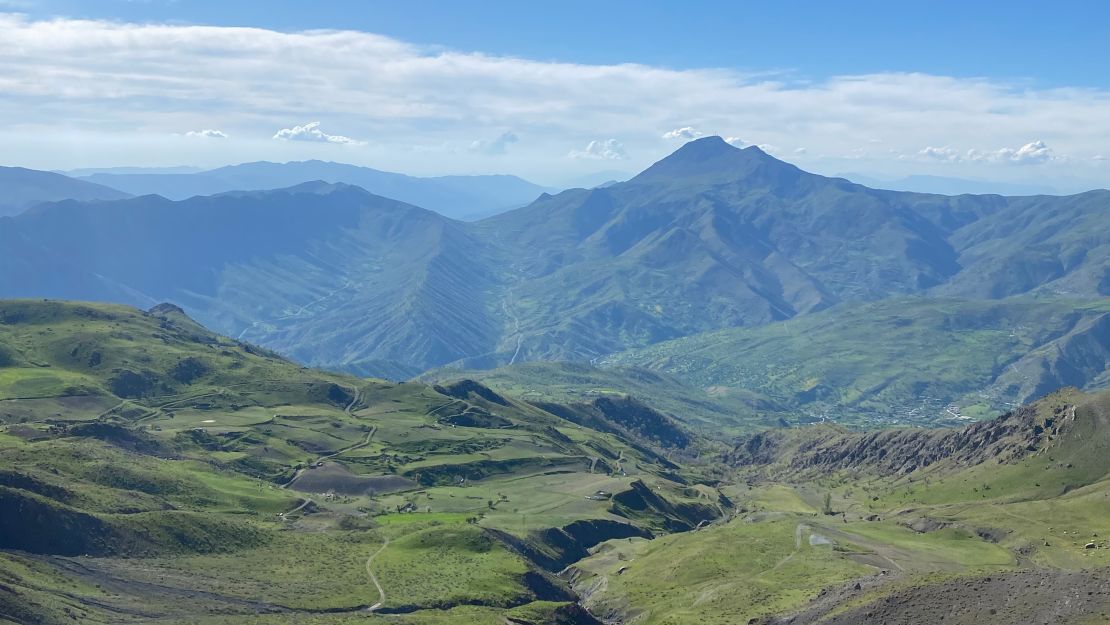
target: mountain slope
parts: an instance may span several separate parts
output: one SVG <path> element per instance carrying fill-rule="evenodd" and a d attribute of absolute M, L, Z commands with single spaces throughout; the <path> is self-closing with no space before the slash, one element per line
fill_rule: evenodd
<path fill-rule="evenodd" d="M 485 314 L 484 291 L 489 280 L 478 259 L 477 244 L 460 225 L 428 211 L 379 197 L 352 186 L 311 183 L 281 191 L 233 193 L 174 202 L 152 195 L 96 207 L 72 202 L 42 207 L 9 224 L 0 224 L 0 237 L 7 237 L 15 251 L 0 272 L 0 291 L 11 296 L 39 296 L 119 301 L 146 306 L 162 301 L 176 301 L 206 324 L 236 336 L 264 343 L 306 362 L 365 369 L 366 374 L 390 370 L 393 360 L 420 369 L 487 349 L 498 328 Z M 30 268 L 53 267 L 51 273 L 17 271 L 9 262 Z"/>
<path fill-rule="evenodd" d="M 124 189 L 136 195 L 156 194 L 176 200 L 237 190 L 262 190 L 277 189 L 317 180 L 359 186 L 375 194 L 426 208 L 457 219 L 474 219 L 527 204 L 547 189 L 514 176 L 502 175 L 476 176 L 453 176 L 422 178 L 351 165 L 320 161 L 303 161 L 284 163 L 258 162 L 230 166 L 194 173 L 138 173 L 122 174 L 102 173 L 85 176 L 80 179 Z"/>
<path fill-rule="evenodd" d="M 531 205 L 474 223 L 462 223 L 339 185 L 266 192 L 238 192 L 174 203 L 149 197 L 103 205 L 56 204 L 0 223 L 0 241 L 13 252 L 0 261 L 0 295 L 92 298 L 148 305 L 165 300 L 176 302 L 209 326 L 280 350 L 306 363 L 402 379 L 438 366 L 477 370 L 535 360 L 597 361 L 616 353 L 725 328 L 756 327 L 812 314 L 838 305 L 913 295 L 989 299 L 1027 294 L 1081 300 L 1104 296 L 1110 286 L 1110 191 L 1063 197 L 942 196 L 877 190 L 808 173 L 753 148 L 740 150 L 715 137 L 691 142 L 632 179 L 602 188 L 543 195 Z M 282 166 L 263 163 L 233 167 L 229 173 L 255 185 L 307 166 L 320 176 L 341 166 L 312 162 Z M 217 250 L 208 258 L 195 250 Z"/>
<path fill-rule="evenodd" d="M 51 202 L 68 199 L 79 200 L 114 200 L 129 197 L 127 193 L 103 185 L 85 181 L 76 180 L 60 174 L 17 167 L 0 167 L 0 217 L 15 215 L 38 203 Z"/>
<path fill-rule="evenodd" d="M 784 322 L 749 328 L 737 328 L 683 338 L 612 356 L 604 361 L 606 366 L 637 366 L 673 375 L 693 387 L 712 390 L 715 395 L 735 394 L 748 402 L 748 417 L 777 415 L 794 422 L 829 420 L 873 426 L 885 423 L 958 423 L 960 418 L 979 418 L 1033 399 L 1062 386 L 1097 387 L 1105 384 L 1110 338 L 1106 334 L 1110 305 L 1106 300 L 1077 300 L 1026 297 L 992 301 L 927 298 L 893 299 L 865 305 L 847 305 Z"/>
<path fill-rule="evenodd" d="M 587 609 L 609 621 L 656 624 L 743 623 L 770 625 L 945 623 L 1000 625 L 1015 623 L 1102 623 L 1110 606 L 1110 557 L 1103 527 L 1110 480 L 1105 459 L 1110 445 L 1110 394 L 1083 395 L 1070 388 L 991 420 L 947 430 L 903 429 L 856 433 L 825 426 L 772 431 L 742 439 L 727 459 L 738 467 L 723 491 L 737 504 L 735 519 L 696 531 L 649 540 L 610 540 L 572 566 L 568 574 Z"/>
<path fill-rule="evenodd" d="M 212 333 L 167 303 L 143 312 L 126 306 L 38 300 L 0 301 L 0 613 L 0 618 L 44 624 L 146 622 L 344 622 L 377 611 L 414 622 L 459 623 L 500 622 L 511 616 L 537 623 L 594 622 L 574 606 L 575 595 L 554 573 L 602 540 L 688 530 L 725 512 L 713 487 L 688 485 L 695 475 L 644 444 L 652 431 L 668 433 L 660 442 L 693 448 L 694 443 L 664 417 L 643 406 L 625 405 L 591 414 L 606 431 L 590 428 L 580 408 L 566 408 L 575 422 L 471 382 L 438 387 L 383 382 L 304 368 L 263 349 Z M 619 431 L 637 432 L 638 441 L 624 440 Z"/>
<path fill-rule="evenodd" d="M 626 348 L 724 327 L 758 325 L 820 310 L 842 301 L 875 299 L 934 290 L 983 297 L 1001 297 L 1040 289 L 1088 296 L 1100 294 L 1110 263 L 1106 245 L 1110 191 L 1067 197 L 1004 198 L 997 196 L 939 196 L 874 190 L 844 181 L 810 174 L 770 157 L 755 147 L 739 150 L 714 137 L 693 141 L 627 182 L 600 189 L 568 191 L 477 224 L 487 238 L 503 243 L 515 273 L 509 304 L 520 319 L 520 358 L 585 360 Z M 1005 270 L 1010 265 L 1025 267 L 1016 278 Z"/>

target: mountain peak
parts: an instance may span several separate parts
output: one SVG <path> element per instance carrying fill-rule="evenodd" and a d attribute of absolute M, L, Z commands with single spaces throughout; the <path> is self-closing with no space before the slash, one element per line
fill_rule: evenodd
<path fill-rule="evenodd" d="M 726 141 L 721 137 L 716 135 L 699 138 L 692 140 L 686 143 L 673 153 L 672 156 L 676 156 L 681 155 L 685 158 L 698 158 L 711 157 L 738 151 L 740 150 Z"/>
<path fill-rule="evenodd" d="M 710 178 L 719 179 L 732 179 L 749 178 L 756 174 L 766 178 L 770 173 L 776 178 L 787 172 L 799 172 L 796 167 L 772 157 L 757 147 L 737 148 L 718 136 L 709 136 L 690 141 L 668 156 L 657 162 L 629 182 L 658 182 L 670 179 Z"/>

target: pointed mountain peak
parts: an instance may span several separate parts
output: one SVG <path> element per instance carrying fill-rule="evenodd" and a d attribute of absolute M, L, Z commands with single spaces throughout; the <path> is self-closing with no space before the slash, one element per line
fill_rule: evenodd
<path fill-rule="evenodd" d="M 691 140 L 672 153 L 671 157 L 690 158 L 711 158 L 730 153 L 739 151 L 739 149 L 727 142 L 719 136 L 714 135 Z"/>
<path fill-rule="evenodd" d="M 712 178 L 724 181 L 748 178 L 754 175 L 765 177 L 770 173 L 776 178 L 787 172 L 793 173 L 799 171 L 792 165 L 778 160 L 756 147 L 737 148 L 718 136 L 709 136 L 690 141 L 668 156 L 657 162 L 629 182 L 647 182 L 656 183 L 678 178 Z"/>

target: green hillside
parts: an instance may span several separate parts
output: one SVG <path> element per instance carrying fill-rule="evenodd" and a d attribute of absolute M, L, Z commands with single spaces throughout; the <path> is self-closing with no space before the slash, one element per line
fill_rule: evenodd
<path fill-rule="evenodd" d="M 725 443 L 703 439 L 695 427 L 633 397 L 608 392 L 578 397 L 560 387 L 522 399 L 472 380 L 396 384 L 303 368 L 261 348 L 211 333 L 168 304 L 146 312 L 114 305 L 19 299 L 0 304 L 0 620 L 14 623 L 341 624 L 372 619 L 401 624 L 521 623 L 577 625 L 604 623 L 920 623 L 922 606 L 942 606 L 957 623 L 1089 622 L 1110 609 L 1106 506 L 1110 492 L 1110 395 L 1064 390 L 999 417 L 948 429 L 902 428 L 859 432 L 831 424 L 762 431 Z M 662 385 L 658 397 L 679 403 L 681 384 L 638 370 L 641 388 Z M 546 370 L 532 366 L 535 385 Z M 1028 601 L 1011 601 L 1018 588 Z"/>
<path fill-rule="evenodd" d="M 843 306 L 782 322 L 749 328 L 737 328 L 677 339 L 604 359 L 603 366 L 644 368 L 670 375 L 718 400 L 732 396 L 748 403 L 742 414 L 759 423 L 778 416 L 793 424 L 826 420 L 872 427 L 895 424 L 954 424 L 966 419 L 981 419 L 1064 386 L 1103 388 L 1107 385 L 1106 363 L 1110 334 L 1110 303 L 1107 299 L 1089 300 L 1026 297 L 1000 300 L 894 299 L 865 305 Z"/>
<path fill-rule="evenodd" d="M 202 617 L 252 618 L 259 613 L 306 619 L 328 614 L 401 614 L 468 623 L 477 607 L 498 618 L 523 610 L 554 622 L 575 611 L 569 587 L 551 574 L 603 539 L 687 530 L 722 513 L 714 487 L 693 485 L 697 475 L 667 459 L 667 449 L 583 426 L 575 408 L 550 407 L 575 421 L 495 393 L 475 382 L 438 386 L 395 384 L 306 369 L 262 349 L 211 333 L 168 304 L 146 312 L 115 305 L 23 300 L 0 302 L 0 573 L 5 581 L 0 597 L 0 619 L 45 623 L 196 622 Z"/>
<path fill-rule="evenodd" d="M 209 328 L 265 346 L 307 365 L 402 380 L 442 367 L 470 370 L 541 361 L 596 363 L 614 354 L 722 329 L 771 325 L 852 303 L 914 296 L 989 299 L 1023 296 L 1092 300 L 1110 294 L 1106 190 L 1064 197 L 945 196 L 878 190 L 805 172 L 754 147 L 736 149 L 715 136 L 692 141 L 628 181 L 594 189 L 572 189 L 482 221 L 464 223 L 347 185 L 313 182 L 271 191 L 239 191 L 174 201 L 152 196 L 96 203 L 60 202 L 0 222 L 0 246 L 7 254 L 0 268 L 0 296 L 111 301 L 146 307 L 165 301 L 177 304 Z"/>
<path fill-rule="evenodd" d="M 689 385 L 668 374 L 643 368 L 613 367 L 602 368 L 580 363 L 554 362 L 530 362 L 488 370 L 472 369 L 468 370 L 438 369 L 425 374 L 418 379 L 432 381 L 473 379 L 504 393 L 530 402 L 589 403 L 601 398 L 634 397 L 669 415 L 705 436 L 726 437 L 757 424 L 746 416 L 750 411 L 749 405 L 735 395 L 712 396 L 699 387 Z"/>
<path fill-rule="evenodd" d="M 735 519 L 703 530 L 646 541 L 609 541 L 572 568 L 571 579 L 592 613 L 622 622 L 679 624 L 686 623 L 835 624 L 932 623 L 942 614 L 944 623 L 1103 623 L 1110 608 L 1110 553 L 1106 540 L 1106 508 L 1110 493 L 1110 394 L 1087 396 L 1067 390 L 993 421 L 949 431 L 904 430 L 854 434 L 820 427 L 769 433 L 739 441 L 731 460 L 739 469 L 736 486 L 725 490 L 737 505 Z M 936 461 L 908 471 L 905 466 L 928 456 Z"/>

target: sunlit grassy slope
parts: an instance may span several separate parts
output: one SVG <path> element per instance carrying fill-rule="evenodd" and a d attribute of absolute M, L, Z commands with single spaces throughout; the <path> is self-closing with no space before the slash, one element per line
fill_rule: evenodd
<path fill-rule="evenodd" d="M 249 619 L 260 613 L 297 622 L 361 615 L 371 606 L 401 622 L 468 622 L 477 615 L 499 619 L 519 612 L 557 623 L 575 610 L 570 589 L 523 554 L 530 548 L 562 559 L 611 536 L 686 527 L 721 514 L 713 487 L 702 491 L 687 484 L 689 474 L 659 451 L 585 426 L 471 383 L 440 386 L 389 383 L 306 369 L 259 348 L 210 333 L 169 305 L 145 312 L 114 305 L 25 300 L 0 302 L 0 569 L 10 591 L 0 594 L 0 616 L 25 623 L 32 613 L 40 623 L 185 622 L 231 613 Z M 577 523 L 568 535 L 559 528 Z"/>

